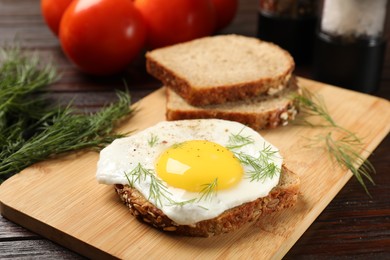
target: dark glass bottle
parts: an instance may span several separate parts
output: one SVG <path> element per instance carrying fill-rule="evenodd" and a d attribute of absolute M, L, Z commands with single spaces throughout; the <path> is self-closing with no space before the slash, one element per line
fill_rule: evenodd
<path fill-rule="evenodd" d="M 387 0 L 349 0 L 345 1 L 335 0 L 325 0 L 322 7 L 321 17 L 316 34 L 313 68 L 313 76 L 316 80 L 358 91 L 366 93 L 373 93 L 378 89 L 383 65 L 386 46 L 386 41 L 383 35 Z"/>
<path fill-rule="evenodd" d="M 313 50 L 315 30 L 317 21 L 317 0 L 260 0 L 259 3 L 258 20 L 257 35 L 260 39 L 274 43 L 289 51 L 298 65 L 310 63 L 312 59 L 312 54 Z"/>

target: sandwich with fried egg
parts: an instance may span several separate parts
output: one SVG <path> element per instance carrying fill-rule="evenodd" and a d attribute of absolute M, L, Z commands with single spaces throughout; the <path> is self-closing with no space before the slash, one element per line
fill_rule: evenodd
<path fill-rule="evenodd" d="M 129 208 L 131 213 L 140 220 L 160 230 L 181 235 L 206 237 L 231 232 L 260 219 L 263 216 L 293 206 L 296 202 L 299 189 L 299 178 L 284 165 L 282 156 L 277 148 L 267 141 L 256 131 L 238 122 L 216 119 L 198 119 L 196 120 L 164 121 L 131 136 L 116 140 L 101 151 L 96 176 L 99 183 L 113 185 L 120 198 Z"/>

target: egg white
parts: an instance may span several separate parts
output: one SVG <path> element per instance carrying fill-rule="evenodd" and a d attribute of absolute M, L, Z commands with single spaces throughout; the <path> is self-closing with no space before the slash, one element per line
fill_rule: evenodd
<path fill-rule="evenodd" d="M 268 142 L 258 133 L 252 129 L 236 122 L 217 119 L 200 119 L 198 120 L 164 121 L 128 137 L 118 139 L 101 151 L 97 167 L 96 177 L 99 183 L 111 185 L 116 184 L 129 185 L 128 180 L 125 174 L 130 172 L 139 164 L 146 169 L 151 169 L 155 172 L 155 162 L 161 153 L 174 144 L 191 140 L 206 140 L 214 142 L 226 147 L 229 141 L 229 135 L 239 133 L 243 136 L 250 136 L 254 142 L 233 151 L 257 157 L 261 149 L 268 146 L 276 153 L 271 159 L 276 166 L 280 170 L 283 160 L 277 148 Z M 228 189 L 218 191 L 209 199 L 203 199 L 181 205 L 173 205 L 163 198 L 161 205 L 149 197 L 150 180 L 149 176 L 142 182 L 135 182 L 134 186 L 145 197 L 171 219 L 181 225 L 190 225 L 203 220 L 214 218 L 229 209 L 268 195 L 272 188 L 278 184 L 280 176 L 279 170 L 272 178 L 266 178 L 260 181 L 252 181 L 245 177 L 245 173 L 252 171 L 251 167 L 243 165 L 244 171 L 244 177 L 238 184 Z M 170 198 L 176 202 L 186 201 L 195 198 L 199 198 L 200 194 L 169 186 L 164 182 L 170 194 Z M 157 141 L 152 147 L 149 143 L 152 136 L 157 137 Z"/>

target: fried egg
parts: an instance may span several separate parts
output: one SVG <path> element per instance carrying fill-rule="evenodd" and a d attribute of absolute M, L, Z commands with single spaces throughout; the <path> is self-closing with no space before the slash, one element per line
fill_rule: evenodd
<path fill-rule="evenodd" d="M 96 179 L 99 183 L 111 185 L 116 184 L 130 185 L 142 193 L 148 200 L 179 225 L 190 225 L 198 222 L 216 217 L 225 211 L 232 208 L 268 195 L 272 188 L 278 185 L 283 159 L 277 148 L 268 142 L 256 131 L 237 122 L 215 119 L 200 119 L 196 120 L 164 121 L 128 137 L 118 139 L 101 151 L 97 167 Z"/>

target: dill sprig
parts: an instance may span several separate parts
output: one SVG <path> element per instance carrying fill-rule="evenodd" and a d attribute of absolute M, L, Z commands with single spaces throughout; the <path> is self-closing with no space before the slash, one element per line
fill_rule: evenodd
<path fill-rule="evenodd" d="M 303 87 L 301 94 L 295 97 L 295 101 L 296 105 L 299 109 L 301 117 L 298 117 L 295 123 L 313 127 L 326 126 L 331 126 L 335 127 L 337 125 L 333 119 L 328 111 L 327 107 L 324 100 L 321 96 L 315 95 L 307 89 Z M 309 119 L 313 117 L 319 117 L 325 120 L 326 124 L 322 125 L 317 123 L 311 123 Z"/>
<path fill-rule="evenodd" d="M 241 134 L 243 129 L 242 129 L 236 134 L 231 134 L 229 137 L 229 141 L 226 147 L 233 152 L 236 157 L 243 165 L 249 166 L 253 169 L 247 172 L 247 174 L 251 181 L 263 181 L 267 178 L 273 178 L 277 172 L 281 170 L 273 163 L 273 159 L 278 151 L 273 150 L 271 146 L 264 144 L 263 148 L 259 152 L 258 158 L 242 152 L 238 152 L 234 150 L 245 146 L 254 143 L 253 139 L 249 136 L 244 136 Z"/>
<path fill-rule="evenodd" d="M 49 64 L 42 66 L 37 55 L 28 56 L 24 55 L 17 49 L 0 49 L 1 60 L 0 65 L 0 111 L 2 111 L 1 115 L 4 116 L 9 110 L 16 111 L 22 111 L 33 117 L 40 116 L 41 110 L 35 104 L 36 100 L 31 99 L 26 96 L 40 90 L 47 85 L 55 81 L 58 77 L 55 69 Z M 31 102 L 38 111 L 32 111 L 27 108 L 31 108 Z M 43 102 L 40 98 L 38 102 Z M 25 101 L 22 103 L 19 101 Z"/>
<path fill-rule="evenodd" d="M 120 98 L 119 102 L 111 105 L 99 112 L 93 115 L 73 114 L 70 107 L 62 108 L 58 108 L 56 112 L 51 112 L 50 117 L 45 119 L 39 126 L 34 134 L 28 139 L 24 139 L 22 130 L 6 130 L 6 132 L 14 131 L 15 138 L 6 140 L 4 147 L 0 153 L 0 175 L 5 175 L 17 172 L 36 162 L 67 152 L 85 148 L 94 148 L 99 150 L 111 142 L 115 139 L 124 136 L 119 134 L 113 134 L 114 122 L 129 114 L 131 110 L 129 107 L 130 102 L 128 94 L 117 92 Z"/>
<path fill-rule="evenodd" d="M 295 97 L 295 101 L 301 111 L 300 122 L 304 125 L 312 127 L 326 127 L 332 129 L 325 134 L 320 134 L 313 138 L 309 138 L 309 143 L 308 147 L 312 147 L 315 145 L 322 144 L 323 148 L 327 151 L 331 159 L 335 161 L 341 167 L 350 170 L 369 196 L 370 196 L 365 180 L 367 180 L 374 185 L 375 184 L 370 174 L 375 174 L 375 169 L 369 160 L 364 158 L 361 154 L 363 143 L 361 139 L 354 133 L 336 123 L 328 111 L 326 104 L 321 96 L 315 95 L 306 89 L 303 89 L 302 94 Z M 325 124 L 311 122 L 310 117 L 317 117 L 324 120 Z M 334 131 L 335 132 L 339 133 L 340 137 L 336 140 L 333 136 Z"/>
<path fill-rule="evenodd" d="M 360 143 L 356 143 L 356 139 L 355 136 L 347 135 L 342 136 L 339 140 L 334 138 L 332 132 L 329 132 L 325 135 L 318 135 L 314 138 L 310 140 L 313 143 L 323 142 L 326 146 L 326 148 L 331 159 L 336 161 L 340 165 L 345 167 L 351 171 L 358 181 L 363 187 L 368 195 L 370 195 L 365 182 L 365 179 L 374 184 L 375 184 L 370 174 L 371 173 L 375 173 L 375 169 L 371 163 L 363 157 L 361 156 L 359 152 L 356 148 L 362 144 Z M 355 166 L 360 164 L 360 167 Z"/>
<path fill-rule="evenodd" d="M 273 178 L 280 170 L 272 160 L 276 153 L 276 151 L 272 150 L 272 146 L 267 146 L 260 150 L 258 157 L 256 157 L 240 152 L 235 154 L 239 161 L 244 165 L 250 166 L 252 169 L 247 172 L 250 181 L 263 181 L 267 178 Z"/>
<path fill-rule="evenodd" d="M 1 60 L 0 63 L 0 133 L 3 137 L 5 134 L 13 134 L 13 126 L 30 127 L 37 120 L 50 113 L 52 109 L 48 108 L 46 104 L 46 100 L 40 95 L 35 94 L 41 91 L 47 85 L 53 82 L 57 79 L 57 71 L 49 64 L 45 66 L 40 65 L 38 55 L 28 56 L 24 55 L 17 49 L 0 49 Z M 3 131 L 8 131 L 7 133 Z"/>
<path fill-rule="evenodd" d="M 45 97 L 45 87 L 57 79 L 56 71 L 51 64 L 42 65 L 37 55 L 27 56 L 16 49 L 6 51 L 2 50 L 3 58 L 0 68 L 0 149 L 0 183 L 9 177 L 32 164 L 46 159 L 55 157 L 66 152 L 85 148 L 100 149 L 122 135 L 113 133 L 114 125 L 121 119 L 131 114 L 132 110 L 130 106 L 131 100 L 128 92 L 117 92 L 119 100 L 115 103 L 105 107 L 100 112 L 93 114 L 75 114 L 70 104 L 64 107 L 54 106 Z"/>
<path fill-rule="evenodd" d="M 205 184 L 202 185 L 201 196 L 198 201 L 205 200 L 209 200 L 213 197 L 212 196 L 216 194 L 218 185 L 218 178 L 215 178 L 211 183 Z"/>
<path fill-rule="evenodd" d="M 183 146 L 184 144 L 184 142 L 177 142 L 179 143 L 175 143 L 171 145 L 172 150 L 173 149 L 177 149 Z"/>
<path fill-rule="evenodd" d="M 148 178 L 150 179 L 150 183 L 148 200 L 152 199 L 155 201 L 156 205 L 161 207 L 163 204 L 163 197 L 168 203 L 168 205 L 184 206 L 186 204 L 194 202 L 197 199 L 193 199 L 185 201 L 177 202 L 171 198 L 172 194 L 169 191 L 167 187 L 162 180 L 157 177 L 154 170 L 144 168 L 139 162 L 136 167 L 128 173 L 125 173 L 125 176 L 130 186 L 134 188 L 135 187 L 135 183 L 139 183 L 143 182 Z"/>
<path fill-rule="evenodd" d="M 159 139 L 157 135 L 155 135 L 152 133 L 149 138 L 148 140 L 148 144 L 150 147 L 154 147 L 158 143 Z"/>
<path fill-rule="evenodd" d="M 225 147 L 228 149 L 237 149 L 252 143 L 254 142 L 252 138 L 249 136 L 245 136 L 241 135 L 241 133 L 244 128 L 243 128 L 236 134 L 231 134 L 229 137 L 228 145 Z"/>
<path fill-rule="evenodd" d="M 129 173 L 125 173 L 126 179 L 127 177 L 128 182 L 131 187 L 135 187 L 136 182 L 140 183 L 145 181 L 148 177 L 150 179 L 150 183 L 148 200 L 153 199 L 156 203 L 158 205 L 162 206 L 162 198 L 164 198 L 171 202 L 170 196 L 172 195 L 162 181 L 156 177 L 154 171 L 151 169 L 147 169 L 143 167 L 139 162 L 136 167 L 131 171 Z"/>

